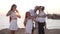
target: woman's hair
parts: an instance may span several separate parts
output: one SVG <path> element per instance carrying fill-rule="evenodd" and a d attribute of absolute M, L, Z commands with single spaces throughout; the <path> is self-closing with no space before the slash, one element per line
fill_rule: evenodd
<path fill-rule="evenodd" d="M 26 12 L 25 17 L 26 19 L 28 14 L 27 13 L 31 14 L 29 13 L 31 12 Z"/>
<path fill-rule="evenodd" d="M 13 8 L 15 5 L 17 9 L 17 7 L 14 3 L 11 7 L 10 11 L 14 9 Z"/>
<path fill-rule="evenodd" d="M 11 6 L 10 12 L 11 11 L 12 11 L 14 6 L 18 7 L 14 4 Z M 9 17 L 9 21 L 11 22 L 11 17 Z"/>

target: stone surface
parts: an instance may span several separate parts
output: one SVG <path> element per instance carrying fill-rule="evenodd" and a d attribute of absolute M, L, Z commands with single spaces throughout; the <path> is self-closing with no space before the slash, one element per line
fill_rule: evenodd
<path fill-rule="evenodd" d="M 60 34 L 60 29 L 45 29 L 45 34 Z M 14 33 L 17 34 L 25 34 L 25 29 L 23 28 L 20 29 L 20 28 Z M 7 29 L 2 29 L 4 30 L 0 30 L 0 34 L 10 34 L 10 31 Z M 38 34 L 37 28 L 36 30 L 35 28 L 34 34 Z"/>

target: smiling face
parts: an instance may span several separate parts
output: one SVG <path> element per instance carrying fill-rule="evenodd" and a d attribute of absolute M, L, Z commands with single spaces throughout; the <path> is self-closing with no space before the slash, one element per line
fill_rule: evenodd
<path fill-rule="evenodd" d="M 28 18 L 30 15 L 30 13 L 28 11 L 26 15 Z"/>
<path fill-rule="evenodd" d="M 12 9 L 15 11 L 16 10 L 16 6 L 15 5 Z"/>
<path fill-rule="evenodd" d="M 44 7 L 43 6 L 39 6 L 39 11 L 43 11 L 44 9 Z"/>
<path fill-rule="evenodd" d="M 39 6 L 39 11 L 42 11 L 42 6 Z"/>
<path fill-rule="evenodd" d="M 14 3 L 11 8 L 12 11 L 15 11 L 17 7 Z"/>

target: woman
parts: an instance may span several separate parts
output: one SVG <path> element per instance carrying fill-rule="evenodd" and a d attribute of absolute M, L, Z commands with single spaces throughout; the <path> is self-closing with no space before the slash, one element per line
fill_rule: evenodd
<path fill-rule="evenodd" d="M 9 28 L 11 32 L 11 34 L 15 34 L 15 32 L 18 28 L 17 23 L 17 17 L 20 18 L 22 17 L 20 16 L 18 10 L 16 9 L 17 7 L 14 3 L 11 8 L 8 12 L 6 16 L 9 16 L 10 18 L 10 27 Z"/>

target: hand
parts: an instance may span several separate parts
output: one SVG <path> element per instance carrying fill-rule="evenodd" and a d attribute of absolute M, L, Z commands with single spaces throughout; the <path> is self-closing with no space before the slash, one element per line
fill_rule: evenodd
<path fill-rule="evenodd" d="M 46 26 L 43 27 L 46 29 Z"/>
<path fill-rule="evenodd" d="M 16 16 L 19 18 L 21 18 L 21 16 L 19 15 Z"/>
<path fill-rule="evenodd" d="M 26 23 L 24 23 L 25 28 L 26 27 Z"/>
<path fill-rule="evenodd" d="M 18 13 L 18 10 L 15 11 Z"/>
<path fill-rule="evenodd" d="M 11 14 L 11 11 L 7 11 L 9 12 L 5 15 L 8 16 Z"/>

